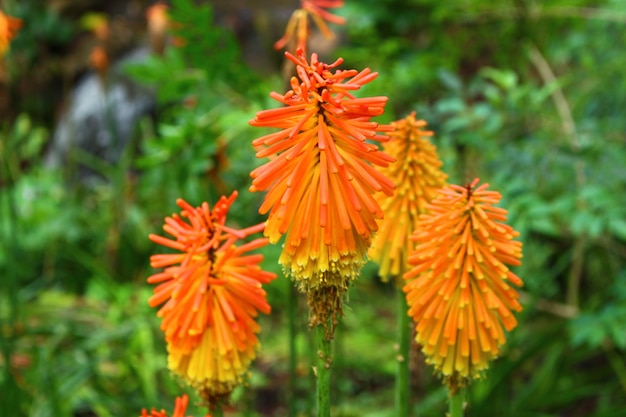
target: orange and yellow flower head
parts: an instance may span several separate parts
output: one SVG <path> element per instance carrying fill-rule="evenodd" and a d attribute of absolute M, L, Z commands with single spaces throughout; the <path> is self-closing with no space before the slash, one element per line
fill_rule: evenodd
<path fill-rule="evenodd" d="M 417 244 L 409 259 L 412 269 L 404 275 L 408 283 L 404 286 L 410 313 L 416 324 L 416 340 L 421 346 L 426 357 L 453 390 L 480 376 L 488 368 L 489 362 L 499 355 L 501 346 L 506 342 L 504 329 L 510 331 L 518 324 L 512 312 L 522 310 L 517 291 L 510 285 L 523 286 L 522 280 L 507 267 L 521 264 L 522 243 L 513 239 L 520 234 L 506 224 L 507 210 L 494 206 L 502 198 L 498 192 L 487 190 L 488 184 L 478 185 L 477 179 L 465 187 L 450 185 L 442 189 L 439 196 L 427 206 L 428 213 L 420 215 L 417 232 L 411 237 Z"/>
<path fill-rule="evenodd" d="M 189 398 L 186 394 L 181 396 L 176 398 L 175 403 L 175 408 L 173 413 L 170 417 L 184 417 L 188 406 Z M 149 412 L 143 408 L 142 413 L 139 417 L 168 417 L 167 411 L 163 410 L 158 411 L 154 408 Z M 208 414 L 204 417 L 211 417 Z"/>
<path fill-rule="evenodd" d="M 295 64 L 298 77 L 291 78 L 291 89 L 285 94 L 271 93 L 271 97 L 286 106 L 258 112 L 251 125 L 261 127 L 271 127 L 281 129 L 253 141 L 259 158 L 270 157 L 270 161 L 250 173 L 253 179 L 251 191 L 268 191 L 260 210 L 262 214 L 269 212 L 265 234 L 274 244 L 285 234 L 285 239 L 280 261 L 288 275 L 294 279 L 301 291 L 307 293 L 311 310 L 310 325 L 325 324 L 327 319 L 341 315 L 341 300 L 350 282 L 358 276 L 366 258 L 372 235 L 377 229 L 377 219 L 383 218 L 383 212 L 374 197 L 375 192 L 393 193 L 394 184 L 377 170 L 374 166 L 387 166 L 394 159 L 379 150 L 375 143 L 388 140 L 378 132 L 386 129 L 370 119 L 383 113 L 387 97 L 356 98 L 352 93 L 376 78 L 377 74 L 367 69 L 361 71 L 336 69 L 342 62 L 341 58 L 330 65 L 319 61 L 316 54 L 312 54 L 310 64 L 300 49 L 297 56 L 286 53 L 287 58 Z"/>
<path fill-rule="evenodd" d="M 160 254 L 151 256 L 151 267 L 166 269 L 148 278 L 148 282 L 157 285 L 148 303 L 153 307 L 163 304 L 157 315 L 162 318 L 161 327 L 165 334 L 168 352 L 168 365 L 171 371 L 193 386 L 209 404 L 227 397 L 234 388 L 244 382 L 249 365 L 255 357 L 259 344 L 256 334 L 261 330 L 255 319 L 259 311 L 267 314 L 271 310 L 261 285 L 275 279 L 275 274 L 263 271 L 259 265 L 263 258 L 260 254 L 247 253 L 268 244 L 268 239 L 258 238 L 239 246 L 235 244 L 238 240 L 265 229 L 263 224 L 240 230 L 231 229 L 225 225 L 226 215 L 237 195 L 236 191 L 228 198 L 222 197 L 212 209 L 205 203 L 195 208 L 180 199 L 176 202 L 182 210 L 180 215 L 175 214 L 165 218 L 164 231 L 175 238 L 170 239 L 156 235 L 149 235 L 152 241 L 180 252 L 173 254 Z"/>
<path fill-rule="evenodd" d="M 11 40 L 15 37 L 18 31 L 22 26 L 22 20 L 17 18 L 12 17 L 5 14 L 0 9 L 0 58 L 4 56 L 9 48 Z"/>
<path fill-rule="evenodd" d="M 432 131 L 422 130 L 428 124 L 423 120 L 416 119 L 415 111 L 408 116 L 391 124 L 395 130 L 387 135 L 392 138 L 382 146 L 384 151 L 399 161 L 379 170 L 396 184 L 396 190 L 393 196 L 389 197 L 383 194 L 377 194 L 377 199 L 385 215 L 374 238 L 369 253 L 371 259 L 378 263 L 381 279 L 386 282 L 395 277 L 399 286 L 403 285 L 402 274 L 408 270 L 409 249 L 412 245 L 410 241 L 410 233 L 416 229 L 419 215 L 425 213 L 427 204 L 435 198 L 437 191 L 446 184 L 447 175 L 441 170 L 443 164 L 439 158 L 436 148 L 427 138 L 433 135 Z"/>

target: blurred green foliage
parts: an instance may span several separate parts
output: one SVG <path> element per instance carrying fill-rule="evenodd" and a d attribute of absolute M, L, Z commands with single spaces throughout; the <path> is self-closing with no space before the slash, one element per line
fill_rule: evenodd
<path fill-rule="evenodd" d="M 336 52 L 349 68 L 369 67 L 381 74 L 363 94 L 384 94 L 391 99 L 383 122 L 402 117 L 413 110 L 428 121 L 451 182 L 464 183 L 477 176 L 503 194 L 502 206 L 510 210 L 510 223 L 521 232 L 525 258 L 517 272 L 525 281 L 522 298 L 525 308 L 501 358 L 494 363 L 487 377 L 469 388 L 467 416 L 567 416 L 618 417 L 626 414 L 626 179 L 626 119 L 622 114 L 626 92 L 622 46 L 626 41 L 626 9 L 620 0 L 520 1 L 351 0 L 339 12 L 347 18 L 342 46 Z M 0 121 L 0 275 L 4 281 L 0 293 L 0 409 L 27 416 L 91 416 L 138 415 L 142 407 L 173 408 L 173 398 L 185 390 L 167 373 L 165 352 L 154 311 L 147 307 L 149 256 L 159 250 L 147 240 L 148 233 L 158 232 L 164 216 L 176 210 L 175 199 L 181 197 L 193 204 L 215 201 L 221 194 L 240 193 L 228 221 L 234 226 L 247 226 L 264 220 L 257 212 L 262 195 L 249 193 L 249 171 L 257 164 L 250 141 L 264 133 L 247 125 L 258 110 L 277 106 L 267 94 L 282 90 L 280 77 L 263 77 L 245 64 L 234 36 L 213 23 L 213 9 L 187 0 L 175 0 L 170 11 L 174 20 L 183 23 L 175 32 L 186 43 L 126 69 L 136 80 L 156 89 L 157 119 L 144 118 L 121 160 L 114 164 L 77 153 L 70 166 L 86 162 L 106 180 L 89 187 L 70 175 L 76 170 L 44 168 L 41 157 L 51 127 L 34 126 L 28 105 L 17 119 Z M 393 355 L 393 290 L 377 282 L 375 266 L 369 265 L 353 291 L 337 340 L 333 416 L 392 416 Z M 286 280 L 278 279 L 268 287 L 273 316 L 261 319 L 263 349 L 253 369 L 249 387 L 236 393 L 238 416 L 285 415 L 286 369 Z M 15 5 L 15 16 L 42 24 L 26 24 L 14 44 L 30 58 L 11 63 L 13 71 L 28 68 L 37 57 L 40 37 L 56 44 L 68 43 L 73 27 L 49 8 Z M 415 353 L 413 409 L 418 416 L 442 416 L 445 412 L 445 391 Z M 297 382 L 299 416 L 310 416 L 312 380 L 310 337 L 304 332 L 298 337 L 300 378 Z M 278 273 L 279 246 L 265 249 L 265 267 Z M 299 306 L 299 319 L 305 327 L 306 309 Z M 193 406 L 188 414 L 201 415 Z"/>

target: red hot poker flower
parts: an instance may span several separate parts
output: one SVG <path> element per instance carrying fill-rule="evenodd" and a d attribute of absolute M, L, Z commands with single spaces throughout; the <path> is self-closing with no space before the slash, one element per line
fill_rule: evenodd
<path fill-rule="evenodd" d="M 343 6 L 344 0 L 301 0 L 301 8 L 297 9 L 292 15 L 289 21 L 284 36 L 274 44 L 274 48 L 278 50 L 284 48 L 290 41 L 295 43 L 297 49 L 307 50 L 307 41 L 309 36 L 308 19 L 310 15 L 316 25 L 326 38 L 331 38 L 334 36 L 332 31 L 327 26 L 326 21 L 338 24 L 344 24 L 346 19 L 329 13 L 325 8 L 338 8 Z"/>
<path fill-rule="evenodd" d="M 9 47 L 11 40 L 16 36 L 17 32 L 22 26 L 22 20 L 17 18 L 12 17 L 5 14 L 0 10 L 0 58 L 4 56 Z"/>
<path fill-rule="evenodd" d="M 146 15 L 148 25 L 147 30 L 152 52 L 161 55 L 164 53 L 168 30 L 172 24 L 169 17 L 168 12 L 169 7 L 164 3 L 158 2 L 147 8 Z"/>
<path fill-rule="evenodd" d="M 523 286 L 521 279 L 508 269 L 507 265 L 521 265 L 522 243 L 513 239 L 520 234 L 505 223 L 507 211 L 494 205 L 502 198 L 498 192 L 487 190 L 488 183 L 477 187 L 478 178 L 473 183 L 465 187 L 453 185 L 444 188 L 428 208 L 428 214 L 420 215 L 417 232 L 412 237 L 417 245 L 409 260 L 413 268 L 404 276 L 408 282 L 404 288 L 409 306 L 409 314 L 416 321 L 417 342 L 421 344 L 428 363 L 432 364 L 453 389 L 480 375 L 498 354 L 506 339 L 502 327 L 509 331 L 518 325 L 512 311 L 521 311 L 517 291 L 508 284 Z"/>
<path fill-rule="evenodd" d="M 369 119 L 383 113 L 387 97 L 356 98 L 351 93 L 375 79 L 377 75 L 369 70 L 332 70 L 342 63 L 341 59 L 330 65 L 320 62 L 315 53 L 309 64 L 300 49 L 297 57 L 286 52 L 287 58 L 295 63 L 298 76 L 291 79 L 291 90 L 284 95 L 272 92 L 270 96 L 286 106 L 281 108 L 262 111 L 249 123 L 254 126 L 279 128 L 279 131 L 257 139 L 252 143 L 258 150 L 257 157 L 273 157 L 268 163 L 252 171 L 253 184 L 250 191 L 268 191 L 259 212 L 269 214 L 265 234 L 273 244 L 286 235 L 280 262 L 302 291 L 308 292 L 310 301 L 317 296 L 312 292 L 333 287 L 340 299 L 350 281 L 357 277 L 366 258 L 372 234 L 377 228 L 376 219 L 383 218 L 383 213 L 372 194 L 379 191 L 391 196 L 394 184 L 375 169 L 373 165 L 386 166 L 394 159 L 379 151 L 374 142 L 386 141 L 388 137 L 377 134 L 384 128 Z M 330 317 L 314 308 L 312 326 Z M 335 304 L 330 308 L 335 314 L 341 311 L 336 297 L 331 297 Z"/>
<path fill-rule="evenodd" d="M 427 122 L 415 118 L 415 111 L 408 116 L 391 124 L 396 129 L 389 133 L 391 140 L 384 144 L 384 150 L 399 161 L 386 168 L 381 168 L 381 172 L 393 181 L 397 187 L 393 196 L 378 194 L 378 200 L 385 214 L 385 218 L 379 224 L 380 229 L 373 240 L 369 256 L 380 265 L 379 273 L 384 282 L 393 277 L 403 284 L 402 275 L 409 267 L 408 260 L 410 244 L 410 233 L 416 229 L 419 215 L 426 211 L 426 205 L 436 196 L 439 189 L 445 185 L 447 176 L 441 169 L 442 163 L 438 156 L 436 147 L 425 138 L 433 135 L 432 131 L 423 130 Z"/>
<path fill-rule="evenodd" d="M 211 211 L 207 202 L 195 209 L 183 200 L 176 201 L 182 210 L 181 215 L 175 214 L 165 219 L 164 231 L 176 238 L 172 240 L 156 235 L 149 235 L 152 241 L 181 252 L 151 256 L 151 265 L 156 268 L 166 267 L 164 271 L 148 278 L 148 282 L 157 285 L 149 302 L 152 307 L 165 303 L 158 312 L 168 346 L 170 369 L 200 391 L 201 395 L 209 400 L 229 394 L 233 388 L 243 382 L 248 366 L 254 358 L 258 343 L 256 336 L 260 329 L 254 318 L 259 312 L 270 313 L 270 307 L 267 302 L 261 284 L 270 282 L 276 275 L 260 269 L 259 264 L 263 258 L 261 254 L 253 255 L 247 253 L 268 244 L 267 239 L 261 238 L 239 246 L 234 245 L 237 240 L 264 229 L 263 223 L 240 231 L 225 226 L 226 214 L 237 195 L 236 191 L 228 198 L 222 197 Z"/>

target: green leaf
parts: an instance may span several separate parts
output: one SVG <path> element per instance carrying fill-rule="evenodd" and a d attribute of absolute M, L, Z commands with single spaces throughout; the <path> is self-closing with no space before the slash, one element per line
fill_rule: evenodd
<path fill-rule="evenodd" d="M 463 86 L 462 82 L 459 77 L 455 74 L 447 70 L 443 69 L 438 72 L 438 76 L 443 85 L 453 92 L 457 93 L 461 92 Z"/>
<path fill-rule="evenodd" d="M 609 220 L 608 229 L 618 238 L 626 241 L 626 220 L 621 218 L 613 218 Z"/>
<path fill-rule="evenodd" d="M 438 101 L 436 105 L 436 111 L 443 113 L 449 113 L 454 114 L 463 112 L 466 108 L 466 104 L 461 98 L 457 97 L 453 97 L 451 98 L 443 99 Z"/>
<path fill-rule="evenodd" d="M 512 90 L 518 83 L 518 76 L 514 72 L 507 70 L 502 70 L 494 68 L 486 67 L 480 71 L 483 76 L 487 79 L 491 80 L 504 90 Z"/>

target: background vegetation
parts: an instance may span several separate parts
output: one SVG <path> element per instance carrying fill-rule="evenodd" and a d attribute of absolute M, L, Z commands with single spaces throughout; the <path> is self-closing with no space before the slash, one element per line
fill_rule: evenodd
<path fill-rule="evenodd" d="M 264 133 L 247 125 L 259 109 L 274 107 L 268 92 L 283 90 L 278 53 L 271 51 L 274 27 L 283 28 L 281 1 L 262 12 L 238 2 L 246 36 L 214 23 L 220 14 L 206 2 L 196 5 L 189 0 L 173 0 L 171 16 L 183 24 L 177 32 L 187 45 L 119 69 L 156 91 L 156 111 L 140 120 L 119 161 L 108 161 L 75 148 L 61 167 L 49 168 L 43 163 L 59 113 L 58 99 L 67 96 L 82 67 L 62 62 L 69 56 L 81 56 L 77 40 L 88 37 L 74 9 L 58 6 L 64 2 L 8 1 L 5 12 L 23 19 L 24 25 L 4 60 L 8 75 L 0 84 L 4 106 L 0 126 L 0 351 L 0 410 L 13 416 L 136 416 L 144 406 L 172 409 L 174 397 L 183 391 L 166 370 L 166 355 L 155 312 L 147 306 L 150 255 L 158 250 L 146 236 L 159 231 L 163 217 L 175 211 L 178 196 L 196 205 L 237 189 L 241 192 L 229 220 L 244 227 L 263 220 L 255 212 L 263 195 L 248 193 L 250 168 L 257 165 L 250 142 Z M 524 264 L 516 271 L 525 282 L 520 324 L 510 336 L 503 356 L 494 363 L 487 377 L 470 388 L 468 416 L 567 416 L 620 417 L 626 415 L 626 150 L 626 80 L 625 76 L 626 6 L 622 0 L 472 0 L 348 0 L 339 13 L 347 18 L 338 47 L 328 55 L 344 57 L 346 69 L 369 67 L 381 74 L 363 93 L 389 96 L 389 111 L 380 121 L 399 119 L 415 109 L 429 124 L 451 182 L 462 183 L 478 176 L 504 195 L 502 206 L 510 210 L 510 223 L 523 234 Z M 379 283 L 375 265 L 369 265 L 352 290 L 346 316 L 339 329 L 334 373 L 336 416 L 392 417 L 394 356 L 394 289 Z M 231 416 L 286 416 L 287 376 L 286 296 L 291 283 L 280 277 L 267 287 L 273 314 L 261 319 L 263 348 L 253 368 L 249 386 L 236 393 Z M 416 352 L 412 359 L 414 416 L 444 416 L 446 393 Z M 301 416 L 310 416 L 313 382 L 309 334 L 302 330 L 298 340 L 297 412 Z M 276 261 L 279 247 L 266 249 L 265 268 L 280 273 Z M 96 181 L 84 181 L 79 166 L 97 173 Z M 301 329 L 306 328 L 306 307 L 299 306 Z M 129 24 L 119 9 L 109 17 Z M 91 2 L 94 11 L 106 11 L 103 3 Z M 49 87 L 33 91 L 32 84 Z M 250 59 L 250 44 L 257 55 Z"/>

